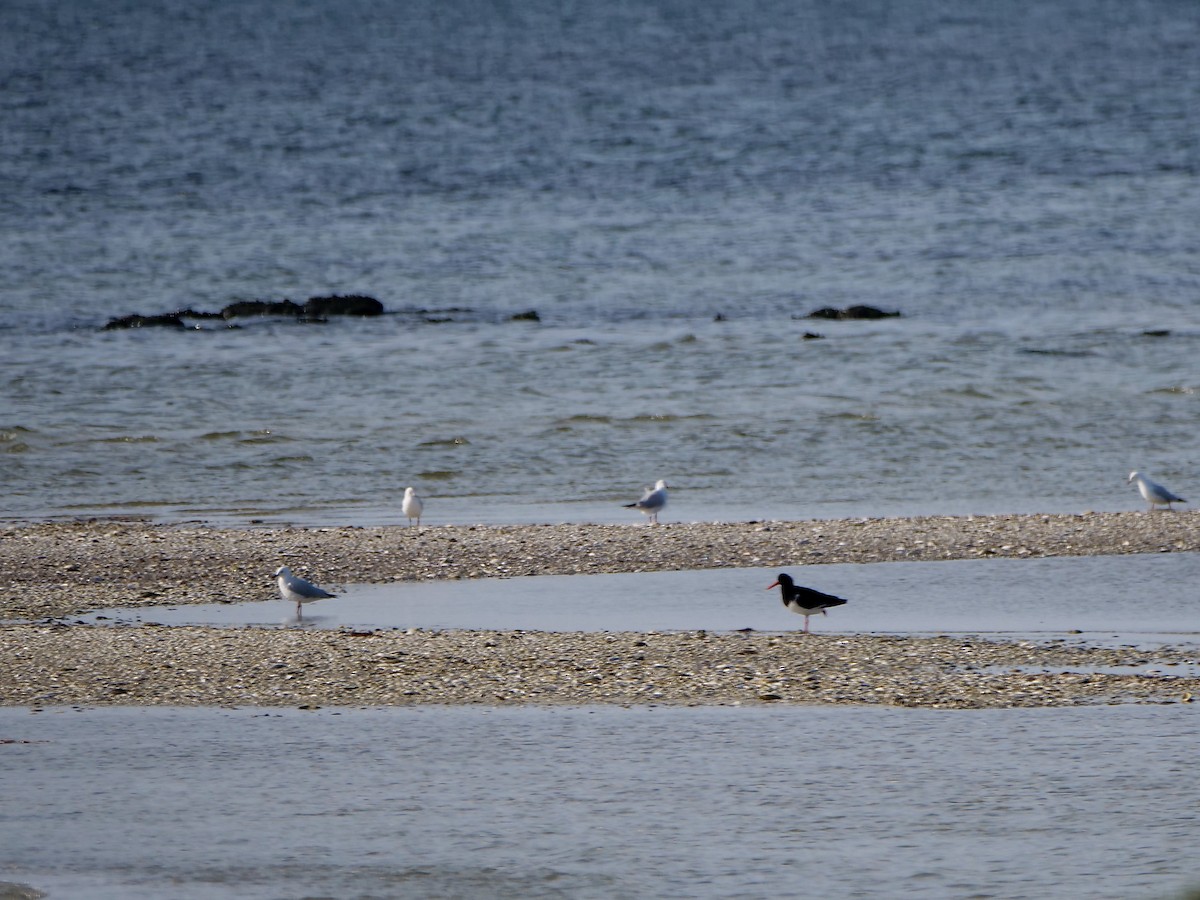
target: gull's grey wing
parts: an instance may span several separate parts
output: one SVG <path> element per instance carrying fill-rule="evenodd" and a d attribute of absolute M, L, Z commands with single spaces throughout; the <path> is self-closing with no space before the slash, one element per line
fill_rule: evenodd
<path fill-rule="evenodd" d="M 296 593 L 302 596 L 315 599 L 324 598 L 331 598 L 335 596 L 310 582 L 297 576 L 293 576 L 289 581 L 289 587 Z"/>

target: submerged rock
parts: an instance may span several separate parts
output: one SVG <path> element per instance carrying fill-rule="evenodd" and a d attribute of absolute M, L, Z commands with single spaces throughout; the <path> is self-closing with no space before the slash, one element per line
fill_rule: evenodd
<path fill-rule="evenodd" d="M 887 311 L 868 305 L 853 305 L 841 310 L 830 307 L 821 308 L 810 313 L 807 318 L 842 320 L 867 320 L 898 317 L 902 314 L 898 311 Z"/>
<path fill-rule="evenodd" d="M 303 307 L 303 314 L 308 317 L 321 317 L 331 315 L 362 316 L 378 316 L 384 313 L 383 303 L 372 297 L 363 295 L 350 295 L 344 296 L 332 295 L 328 296 L 310 298 Z"/>
<path fill-rule="evenodd" d="M 203 320 L 224 319 L 222 312 L 201 311 L 195 310 L 190 307 L 178 310 L 173 314 L 179 317 Z"/>
<path fill-rule="evenodd" d="M 242 316 L 265 316 L 270 315 L 299 317 L 305 314 L 305 308 L 290 300 L 285 299 L 281 301 L 264 301 L 260 300 L 238 301 L 227 305 L 221 311 L 221 315 L 226 319 Z"/>
<path fill-rule="evenodd" d="M 162 327 L 178 329 L 186 328 L 178 313 L 145 316 L 138 314 L 132 314 L 112 319 L 104 326 L 102 330 L 112 330 L 147 327 Z"/>
<path fill-rule="evenodd" d="M 378 316 L 384 313 L 383 304 L 375 298 L 362 295 L 312 297 L 302 305 L 289 299 L 277 300 L 243 300 L 230 303 L 217 312 L 211 312 L 187 308 L 171 313 L 148 316 L 133 314 L 111 319 L 102 329 L 107 330 L 142 327 L 158 327 L 185 328 L 189 327 L 182 319 L 207 320 L 228 320 L 243 317 L 259 317 L 272 316 L 293 318 L 299 321 L 320 322 L 329 315 L 358 316 Z"/>

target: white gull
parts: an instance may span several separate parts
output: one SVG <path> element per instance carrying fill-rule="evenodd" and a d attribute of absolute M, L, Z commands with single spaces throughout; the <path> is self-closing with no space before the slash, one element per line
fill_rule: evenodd
<path fill-rule="evenodd" d="M 282 566 L 275 571 L 278 587 L 281 595 L 285 600 L 296 603 L 297 618 L 302 620 L 302 604 L 316 600 L 331 598 L 337 596 L 327 592 L 309 581 L 294 574 L 288 566 Z"/>
<path fill-rule="evenodd" d="M 402 512 L 408 519 L 410 526 L 415 518 L 417 526 L 420 526 L 420 520 L 424 504 L 422 499 L 415 492 L 414 487 L 406 487 L 402 504 Z"/>
<path fill-rule="evenodd" d="M 643 497 L 634 503 L 624 505 L 624 508 L 634 508 L 647 515 L 651 524 L 658 524 L 658 514 L 666 507 L 668 499 L 667 486 L 666 480 L 658 480 L 653 488 L 646 488 Z"/>
<path fill-rule="evenodd" d="M 1150 512 L 1154 509 L 1156 505 L 1164 505 L 1170 510 L 1173 502 L 1187 502 L 1184 498 L 1177 496 L 1166 488 L 1134 470 L 1129 476 L 1128 482 L 1132 483 L 1136 481 L 1138 489 L 1144 499 L 1148 502 Z"/>

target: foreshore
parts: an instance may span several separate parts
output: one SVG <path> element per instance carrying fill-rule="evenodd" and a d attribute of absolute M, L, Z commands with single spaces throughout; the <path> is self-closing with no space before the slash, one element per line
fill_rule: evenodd
<path fill-rule="evenodd" d="M 732 567 L 794 567 L 827 563 L 1185 552 L 1200 551 L 1200 515 L 1188 512 L 1104 513 L 611 526 L 592 525 L 285 528 L 233 529 L 106 520 L 0 526 L 0 620 L 29 620 L 0 627 L 0 704 L 360 705 L 434 703 L 605 703 L 628 704 L 853 703 L 959 707 L 1049 705 L 1107 702 L 1174 702 L 1200 693 L 1200 679 L 1169 676 L 1170 667 L 1197 663 L 1190 650 L 1139 651 L 976 639 L 740 633 L 606 634 L 458 631 L 321 632 L 298 629 L 234 629 L 84 626 L 64 620 L 83 611 L 122 606 L 266 600 L 276 596 L 271 573 L 282 564 L 325 585 L 431 579 L 615 573 Z M 1102 674 L 1101 668 L 1161 665 L 1166 675 Z"/>

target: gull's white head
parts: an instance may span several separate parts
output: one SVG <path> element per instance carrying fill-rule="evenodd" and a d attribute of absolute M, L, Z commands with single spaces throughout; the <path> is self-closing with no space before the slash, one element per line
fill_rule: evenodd
<path fill-rule="evenodd" d="M 668 483 L 664 480 L 661 479 L 656 482 L 655 486 L 655 490 L 659 490 L 668 488 Z"/>
<path fill-rule="evenodd" d="M 1131 483 L 1140 477 L 1140 473 L 1137 471 L 1132 471 L 1129 476 L 1127 483 Z"/>
<path fill-rule="evenodd" d="M 281 566 L 276 570 L 274 574 L 276 577 L 281 576 L 290 577 L 292 574 L 290 568 L 287 566 Z"/>

